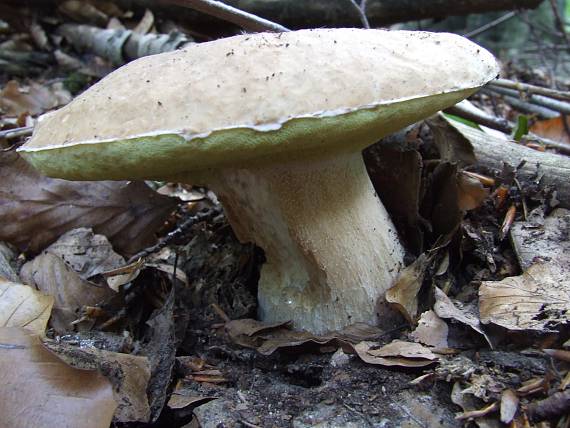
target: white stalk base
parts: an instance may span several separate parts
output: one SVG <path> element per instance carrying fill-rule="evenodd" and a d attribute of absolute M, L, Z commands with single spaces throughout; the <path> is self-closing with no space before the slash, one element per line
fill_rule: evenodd
<path fill-rule="evenodd" d="M 403 264 L 403 251 L 393 225 L 385 209 L 376 195 L 368 176 L 360 153 L 340 155 L 333 159 L 293 161 L 243 169 L 224 169 L 210 184 L 221 200 L 230 223 L 241 242 L 253 242 L 265 251 L 266 261 L 262 268 L 259 286 L 259 315 L 261 320 L 270 322 L 291 320 L 296 328 L 319 334 L 339 329 L 356 322 L 375 324 L 382 321 L 381 305 L 385 291 L 390 287 Z"/>

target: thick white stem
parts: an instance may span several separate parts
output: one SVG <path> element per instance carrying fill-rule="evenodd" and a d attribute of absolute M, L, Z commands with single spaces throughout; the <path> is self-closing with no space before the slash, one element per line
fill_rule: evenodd
<path fill-rule="evenodd" d="M 239 169 L 223 169 L 210 185 L 220 198 L 234 231 L 242 242 L 253 242 L 263 249 L 267 260 L 262 268 L 259 286 L 259 316 L 265 322 L 292 320 L 295 327 L 318 333 L 339 329 L 355 322 L 382 323 L 381 305 L 385 291 L 390 287 L 402 264 L 403 251 L 393 225 L 385 209 L 377 197 L 368 176 L 360 153 L 340 155 L 333 159 L 296 161 Z"/>

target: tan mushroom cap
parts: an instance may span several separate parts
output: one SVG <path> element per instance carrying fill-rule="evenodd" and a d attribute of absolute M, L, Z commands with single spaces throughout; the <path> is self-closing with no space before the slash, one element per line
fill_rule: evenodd
<path fill-rule="evenodd" d="M 179 51 L 141 58 L 120 68 L 79 96 L 66 107 L 42 117 L 31 140 L 19 150 L 35 167 L 48 175 L 69 179 L 112 179 L 161 178 L 191 171 L 203 171 L 214 167 L 239 166 L 265 159 L 282 159 L 338 151 L 358 151 L 383 136 L 429 115 L 462 99 L 496 76 L 498 69 L 492 54 L 463 37 L 443 33 L 347 29 L 323 29 L 290 32 L 244 35 L 193 45 Z"/>

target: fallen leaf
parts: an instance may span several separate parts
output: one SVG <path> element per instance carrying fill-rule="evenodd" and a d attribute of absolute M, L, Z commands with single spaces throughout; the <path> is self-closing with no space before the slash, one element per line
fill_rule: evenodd
<path fill-rule="evenodd" d="M 167 404 L 170 409 L 179 409 L 186 408 L 189 406 L 196 407 L 202 404 L 204 404 L 212 400 L 216 399 L 216 397 L 194 396 L 189 396 L 183 395 L 175 391 L 171 396 Z"/>
<path fill-rule="evenodd" d="M 52 308 L 54 304 L 54 298 L 38 291 L 29 286 L 17 283 L 9 282 L 0 280 L 0 327 L 21 327 L 38 335 L 43 335 L 50 317 Z"/>
<path fill-rule="evenodd" d="M 49 245 L 67 231 L 81 227 L 90 227 L 97 233 L 106 236 L 117 250 L 123 253 L 132 254 L 155 242 L 155 232 L 159 228 L 175 206 L 175 200 L 160 195 L 153 191 L 143 182 L 119 182 L 110 181 L 94 182 L 73 182 L 43 177 L 15 153 L 0 153 L 0 238 L 17 246 L 22 250 L 37 252 Z"/>
<path fill-rule="evenodd" d="M 568 272 L 565 267 L 560 267 L 553 263 L 536 263 L 529 268 L 519 276 L 506 278 L 501 281 L 483 281 L 479 289 L 479 308 L 482 322 L 486 324 L 492 323 L 513 331 L 555 332 L 560 328 L 570 325 L 570 282 L 568 278 Z"/>
<path fill-rule="evenodd" d="M 449 298 L 442 290 L 437 287 L 436 286 L 434 292 L 436 301 L 434 305 L 434 310 L 439 317 L 446 319 L 451 319 L 470 327 L 470 328 L 483 336 L 489 344 L 492 349 L 493 345 L 490 339 L 483 330 L 475 308 L 460 303 Z"/>
<path fill-rule="evenodd" d="M 563 116 L 559 116 L 554 118 L 536 121 L 530 128 L 531 132 L 542 137 L 570 145 L 570 137 L 566 131 L 563 121 Z M 570 125 L 570 121 L 567 116 L 564 116 L 567 125 Z"/>
<path fill-rule="evenodd" d="M 427 119 L 426 122 L 433 134 L 434 142 L 437 146 L 440 157 L 443 161 L 458 163 L 460 167 L 476 164 L 477 160 L 472 146 L 468 139 L 457 129 L 450 125 L 449 120 L 445 115 L 440 113 Z"/>
<path fill-rule="evenodd" d="M 42 85 L 35 83 L 30 84 L 28 88 L 22 88 L 17 81 L 12 80 L 7 82 L 5 86 L 0 93 L 0 108 L 9 116 L 16 117 L 22 114 L 27 113 L 34 116 L 45 112 L 70 102 L 72 98 L 70 93 L 64 89 L 61 83 L 50 85 Z"/>
<path fill-rule="evenodd" d="M 354 350 L 359 357 L 365 362 L 371 364 L 386 366 L 419 367 L 423 367 L 435 363 L 438 358 L 429 349 L 420 344 L 412 342 L 407 342 L 395 340 L 390 343 L 381 347 L 376 343 L 364 341 L 354 346 Z"/>
<path fill-rule="evenodd" d="M 94 234 L 92 230 L 87 228 L 78 228 L 65 233 L 54 243 L 49 246 L 45 251 L 57 256 L 66 262 L 82 279 L 86 280 L 104 272 L 122 266 L 125 262 L 123 257 L 115 253 L 110 243 L 105 236 Z"/>
<path fill-rule="evenodd" d="M 418 305 L 418 293 L 421 288 L 426 271 L 432 259 L 423 252 L 415 261 L 400 272 L 393 286 L 387 290 L 385 297 L 386 301 L 394 305 L 410 324 L 415 323 L 415 319 L 417 315 Z"/>
<path fill-rule="evenodd" d="M 58 4 L 58 11 L 78 22 L 88 23 L 97 26 L 104 27 L 106 24 L 109 18 L 105 13 L 89 2 L 74 0 L 67 0 Z"/>
<path fill-rule="evenodd" d="M 150 410 L 146 391 L 150 378 L 150 364 L 146 357 L 102 350 L 94 348 L 81 348 L 62 343 L 46 342 L 44 345 L 70 366 L 77 369 L 88 370 L 95 370 L 107 378 L 113 387 L 113 394 L 117 407 L 113 419 L 118 422 L 148 422 L 150 415 Z"/>
<path fill-rule="evenodd" d="M 228 335 L 233 342 L 245 347 L 254 348 L 263 355 L 269 355 L 282 348 L 297 348 L 301 350 L 305 347 L 333 346 L 336 350 L 339 346 L 352 351 L 352 344 L 363 341 L 376 339 L 383 333 L 380 329 L 361 323 L 348 326 L 337 332 L 332 332 L 323 336 L 318 336 L 305 331 L 293 331 L 289 329 L 290 324 L 286 322 L 268 324 L 252 319 L 234 320 L 226 323 L 225 328 Z"/>
<path fill-rule="evenodd" d="M 174 311 L 175 293 L 175 288 L 173 285 L 169 294 L 162 307 L 154 311 L 147 322 L 147 330 L 142 341 L 141 349 L 139 353 L 145 356 L 149 359 L 151 367 L 151 378 L 147 390 L 151 413 L 151 422 L 156 421 L 165 404 L 173 368 L 175 362 L 177 346 L 176 339 Z"/>
<path fill-rule="evenodd" d="M 418 321 L 418 325 L 414 331 L 409 335 L 417 342 L 419 342 L 427 346 L 435 348 L 448 348 L 448 325 L 431 310 L 423 313 Z"/>
<path fill-rule="evenodd" d="M 473 177 L 460 171 L 457 178 L 458 182 L 458 206 L 461 211 L 467 211 L 475 209 L 479 207 L 489 195 L 488 189 L 484 188 L 480 181 Z"/>
<path fill-rule="evenodd" d="M 76 369 L 68 366 L 43 347 L 38 337 L 22 329 L 1 327 L 0 332 L 0 371 L 2 378 L 0 385 L 0 415 L 2 415 L 2 426 L 34 428 L 56 427 L 109 428 L 117 405 L 114 401 L 112 387 L 108 380 L 97 372 Z"/>
<path fill-rule="evenodd" d="M 58 332 L 62 333 L 73 329 L 71 323 L 78 318 L 77 313 L 82 306 L 93 306 L 114 295 L 113 291 L 106 287 L 101 287 L 83 280 L 60 258 L 50 253 L 42 253 L 22 267 L 21 275 L 24 282 L 34 285 L 42 292 L 55 298 L 51 322 L 51 326 Z"/>
<path fill-rule="evenodd" d="M 145 260 L 141 258 L 134 262 L 119 267 L 102 273 L 105 278 L 108 285 L 114 292 L 119 292 L 121 286 L 126 284 L 136 279 L 144 267 L 145 265 Z"/>

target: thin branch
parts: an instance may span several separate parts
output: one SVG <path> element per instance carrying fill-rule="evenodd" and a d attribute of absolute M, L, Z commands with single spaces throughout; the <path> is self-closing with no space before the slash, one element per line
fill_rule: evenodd
<path fill-rule="evenodd" d="M 530 94 L 536 94 L 559 100 L 570 101 L 570 92 L 557 90 L 533 85 L 514 81 L 506 79 L 496 79 L 489 83 L 489 86 L 494 86 L 512 89 Z"/>
<path fill-rule="evenodd" d="M 562 101 L 552 99 L 545 96 L 539 95 L 531 95 L 525 100 L 529 103 L 539 105 L 558 112 L 566 114 L 570 114 L 570 103 Z M 520 93 L 516 90 L 499 87 L 491 85 L 488 85 L 486 88 L 491 91 L 503 95 L 515 97 L 520 97 Z"/>
<path fill-rule="evenodd" d="M 469 38 L 473 38 L 511 19 L 516 16 L 517 12 L 511 11 L 492 21 L 482 26 L 463 35 L 465 37 Z"/>
<path fill-rule="evenodd" d="M 208 210 L 200 212 L 188 218 L 174 230 L 168 233 L 161 241 L 154 245 L 141 251 L 130 258 L 127 262 L 128 265 L 141 258 L 144 258 L 160 250 L 181 236 L 193 226 L 194 224 L 212 219 L 222 213 L 221 207 L 215 207 Z"/>
<path fill-rule="evenodd" d="M 31 135 L 34 128 L 35 127 L 31 126 L 29 127 L 23 127 L 5 130 L 0 131 L 0 139 L 12 139 Z"/>
<path fill-rule="evenodd" d="M 370 24 L 366 14 L 366 4 L 367 0 L 361 0 L 360 5 L 355 1 L 357 0 L 350 0 L 351 3 L 357 11 L 362 24 L 363 28 L 370 29 Z"/>
<path fill-rule="evenodd" d="M 162 0 L 163 3 L 167 3 L 193 9 L 208 15 L 230 22 L 247 30 L 256 32 L 261 31 L 286 32 L 291 30 L 281 25 L 228 5 L 220 1 L 210 0 Z"/>

